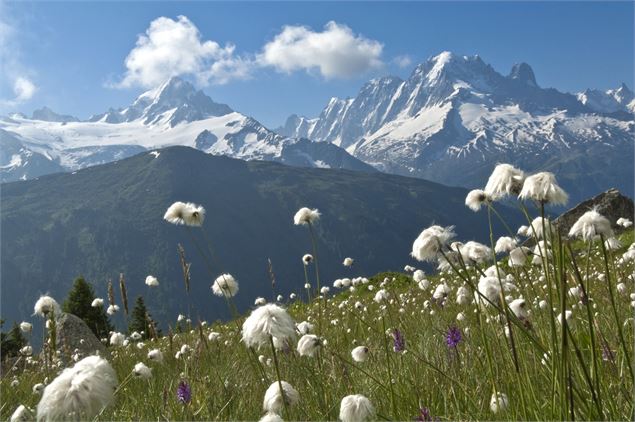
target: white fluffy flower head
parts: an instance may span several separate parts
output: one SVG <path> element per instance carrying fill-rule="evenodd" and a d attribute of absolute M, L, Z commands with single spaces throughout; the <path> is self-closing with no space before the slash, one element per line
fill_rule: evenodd
<path fill-rule="evenodd" d="M 215 280 L 212 286 L 212 290 L 215 295 L 221 297 L 228 297 L 226 298 L 234 297 L 238 293 L 239 289 L 238 283 L 235 279 L 231 274 L 222 274 Z"/>
<path fill-rule="evenodd" d="M 511 237 L 507 236 L 501 236 L 497 241 L 495 245 L 495 253 L 504 253 L 509 252 L 517 247 L 517 240 Z"/>
<path fill-rule="evenodd" d="M 418 237 L 414 241 L 411 254 L 414 258 L 420 261 L 431 261 L 435 260 L 442 247 L 446 245 L 455 235 L 453 231 L 453 226 L 445 227 L 434 225 L 422 231 Z"/>
<path fill-rule="evenodd" d="M 38 420 L 68 420 L 72 419 L 85 420 L 90 420 L 103 408 L 109 405 L 113 400 L 115 388 L 118 384 L 115 371 L 106 360 L 98 356 L 89 356 L 79 361 L 72 367 L 66 369 L 46 387 L 37 408 Z"/>
<path fill-rule="evenodd" d="M 499 391 L 497 396 L 493 393 L 490 402 L 490 409 L 493 413 L 497 413 L 503 411 L 507 409 L 509 404 L 507 395 Z"/>
<path fill-rule="evenodd" d="M 574 223 L 569 232 L 569 237 L 579 237 L 586 241 L 591 241 L 603 234 L 604 237 L 613 237 L 613 231 L 610 222 L 607 218 L 603 216 L 594 209 L 586 212 Z"/>
<path fill-rule="evenodd" d="M 295 323 L 284 308 L 274 304 L 266 304 L 255 309 L 245 321 L 242 328 L 242 341 L 249 347 L 257 347 L 268 344 L 271 336 L 280 342 L 290 341 L 295 338 Z"/>
<path fill-rule="evenodd" d="M 350 395 L 343 398 L 340 405 L 339 419 L 343 422 L 361 422 L 374 419 L 375 409 L 369 399 L 362 395 L 356 394 L 354 395 Z"/>
<path fill-rule="evenodd" d="M 519 195 L 519 199 L 524 200 L 532 200 L 538 202 L 547 203 L 557 205 L 565 205 L 568 200 L 568 194 L 559 186 L 553 173 L 547 172 L 540 172 L 526 178 L 524 182 L 523 187 Z"/>
<path fill-rule="evenodd" d="M 152 370 L 143 363 L 139 362 L 134 366 L 133 371 L 132 370 L 133 374 L 136 378 L 146 379 L 150 379 L 152 376 Z"/>
<path fill-rule="evenodd" d="M 36 302 L 34 306 L 34 314 L 43 317 L 47 317 L 52 311 L 56 315 L 60 315 L 60 307 L 58 303 L 51 297 L 46 295 L 42 295 Z"/>
<path fill-rule="evenodd" d="M 322 340 L 318 336 L 310 334 L 305 334 L 299 339 L 297 346 L 297 350 L 300 356 L 314 357 L 318 350 L 322 345 Z"/>
<path fill-rule="evenodd" d="M 299 209 L 294 216 L 294 225 L 301 225 L 312 224 L 316 222 L 320 218 L 320 214 L 318 209 L 310 209 L 306 207 L 302 207 L 304 208 Z"/>
<path fill-rule="evenodd" d="M 205 210 L 202 206 L 192 203 L 185 203 L 178 201 L 169 206 L 164 215 L 164 219 L 170 223 L 178 225 L 196 226 L 200 226 L 203 224 L 205 217 Z"/>
<path fill-rule="evenodd" d="M 489 198 L 487 194 L 483 190 L 479 189 L 471 190 L 466 197 L 465 201 L 465 205 L 473 211 L 478 212 L 485 203 L 489 202 Z"/>
<path fill-rule="evenodd" d="M 354 348 L 351 352 L 352 359 L 356 362 L 364 362 L 366 361 L 368 357 L 369 351 L 368 347 L 364 346 L 359 346 Z"/>
<path fill-rule="evenodd" d="M 150 287 L 155 287 L 159 286 L 159 282 L 157 278 L 151 275 L 148 275 L 145 280 L 145 284 Z"/>
<path fill-rule="evenodd" d="M 484 191 L 492 200 L 498 200 L 508 195 L 518 195 L 523 185 L 524 177 L 524 172 L 516 168 L 509 164 L 498 164 L 490 176 L 486 185 Z"/>
<path fill-rule="evenodd" d="M 284 381 L 280 382 L 276 381 L 266 390 L 263 402 L 263 411 L 279 414 L 284 408 L 286 402 L 286 406 L 291 407 L 295 405 L 299 400 L 299 393 L 288 382 Z M 281 393 L 280 384 L 282 385 L 282 391 Z"/>

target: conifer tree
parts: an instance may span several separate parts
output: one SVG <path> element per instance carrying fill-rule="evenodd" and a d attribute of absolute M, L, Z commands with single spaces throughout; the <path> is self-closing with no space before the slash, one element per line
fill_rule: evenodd
<path fill-rule="evenodd" d="M 11 330 L 7 333 L 3 332 L 0 333 L 0 341 L 1 345 L 0 349 L 0 353 L 3 359 L 9 356 L 15 356 L 19 354 L 20 349 L 26 345 L 26 341 L 22 333 L 18 324 L 14 323 Z M 2 325 L 4 322 L 2 320 Z"/>
<path fill-rule="evenodd" d="M 78 317 L 83 320 L 98 338 L 107 337 L 109 333 L 113 328 L 103 306 L 95 307 L 91 307 L 92 303 L 95 298 L 93 287 L 80 276 L 75 280 L 72 288 L 69 293 L 68 297 L 63 304 L 62 308 L 64 312 L 70 313 Z"/>
<path fill-rule="evenodd" d="M 131 314 L 131 320 L 128 326 L 129 334 L 135 331 L 143 335 L 144 340 L 145 339 L 149 338 L 153 328 L 158 336 L 160 333 L 156 326 L 156 322 L 152 319 L 147 310 L 142 296 L 137 296 L 134 307 Z M 148 326 L 152 323 L 152 327 Z"/>

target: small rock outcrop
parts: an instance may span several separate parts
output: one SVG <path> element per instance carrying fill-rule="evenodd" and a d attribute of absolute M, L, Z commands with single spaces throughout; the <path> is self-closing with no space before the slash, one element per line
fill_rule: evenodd
<path fill-rule="evenodd" d="M 82 357 L 90 355 L 98 354 L 105 357 L 107 353 L 107 349 L 99 340 L 83 320 L 72 314 L 66 313 L 62 313 L 57 319 L 56 323 L 57 329 L 57 347 L 61 352 L 63 356 L 73 354 L 76 348 Z"/>
<path fill-rule="evenodd" d="M 609 189 L 609 190 L 583 202 L 559 216 L 554 222 L 561 228 L 561 232 L 566 234 L 577 220 L 586 212 L 594 208 L 602 215 L 609 219 L 615 232 L 619 233 L 625 230 L 623 227 L 617 226 L 616 221 L 620 218 L 627 218 L 633 221 L 634 217 L 634 204 L 632 199 L 623 195 L 616 189 Z"/>

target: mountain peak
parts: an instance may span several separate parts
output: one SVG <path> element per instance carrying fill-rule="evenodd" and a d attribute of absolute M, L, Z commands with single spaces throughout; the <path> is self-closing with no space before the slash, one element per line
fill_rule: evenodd
<path fill-rule="evenodd" d="M 514 64 L 508 76 L 511 79 L 517 80 L 529 85 L 534 86 L 538 86 L 536 82 L 535 75 L 530 65 L 524 62 Z"/>
<path fill-rule="evenodd" d="M 73 116 L 69 115 L 62 115 L 55 112 L 47 106 L 41 108 L 33 111 L 31 119 L 35 120 L 39 120 L 51 122 L 60 122 L 64 123 L 68 122 L 79 121 L 79 119 Z"/>

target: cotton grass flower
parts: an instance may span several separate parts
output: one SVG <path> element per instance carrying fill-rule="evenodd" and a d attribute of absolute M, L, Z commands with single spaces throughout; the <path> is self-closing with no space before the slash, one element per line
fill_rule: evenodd
<path fill-rule="evenodd" d="M 56 315 L 60 315 L 60 307 L 58 303 L 51 297 L 47 295 L 42 295 L 36 302 L 34 306 L 34 314 L 43 317 L 48 317 L 49 313 L 53 313 Z"/>
<path fill-rule="evenodd" d="M 110 335 L 109 344 L 113 346 L 122 346 L 126 338 L 127 337 L 123 334 L 118 332 L 114 332 Z"/>
<path fill-rule="evenodd" d="M 159 286 L 159 282 L 157 278 L 151 275 L 148 275 L 145 280 L 145 284 L 150 287 L 155 287 Z"/>
<path fill-rule="evenodd" d="M 148 352 L 147 357 L 150 361 L 156 362 L 159 363 L 163 363 L 164 357 L 163 353 L 158 349 L 153 349 Z"/>
<path fill-rule="evenodd" d="M 139 361 L 134 367 L 132 372 L 134 376 L 134 377 L 144 379 L 150 379 L 152 376 L 152 370 L 143 363 Z"/>
<path fill-rule="evenodd" d="M 305 254 L 302 258 L 304 265 L 309 265 L 313 260 L 313 256 L 310 254 Z"/>
<path fill-rule="evenodd" d="M 510 266 L 515 267 L 523 266 L 526 262 L 527 257 L 530 250 L 529 248 L 522 246 L 523 247 L 518 247 L 514 249 L 509 252 L 509 262 L 508 260 Z"/>
<path fill-rule="evenodd" d="M 300 397 L 298 392 L 287 381 L 276 381 L 266 390 L 263 402 L 263 410 L 266 412 L 270 412 L 278 414 L 286 407 L 291 407 L 298 403 Z"/>
<path fill-rule="evenodd" d="M 539 216 L 533 219 L 528 230 L 529 236 L 533 236 L 538 239 L 542 239 L 546 237 L 550 237 L 550 235 L 553 230 L 552 224 L 548 218 L 543 218 Z M 548 236 L 545 236 L 545 233 L 542 232 L 546 230 Z M 544 225 L 544 230 L 542 229 Z"/>
<path fill-rule="evenodd" d="M 497 395 L 493 394 L 490 401 L 490 410 L 494 413 L 498 413 L 504 411 L 508 408 L 509 404 L 508 398 L 506 394 L 498 391 Z"/>
<path fill-rule="evenodd" d="M 514 300 L 509 303 L 509 307 L 512 312 L 518 319 L 523 320 L 527 320 L 529 315 L 526 306 L 526 302 L 524 298 L 520 298 Z"/>
<path fill-rule="evenodd" d="M 608 237 L 605 242 L 605 246 L 607 250 L 614 251 L 621 248 L 622 244 L 617 238 L 613 237 Z"/>
<path fill-rule="evenodd" d="M 517 247 L 517 240 L 511 237 L 505 236 L 498 238 L 495 245 L 495 253 L 505 253 L 509 252 Z"/>
<path fill-rule="evenodd" d="M 411 256 L 420 261 L 434 261 L 439 253 L 442 247 L 446 246 L 448 243 L 455 235 L 453 231 L 453 226 L 445 227 L 434 225 L 424 230 L 423 230 L 413 243 Z"/>
<path fill-rule="evenodd" d="M 113 401 L 115 389 L 118 383 L 115 371 L 106 360 L 98 356 L 89 356 L 79 361 L 72 367 L 66 369 L 46 387 L 37 408 L 37 414 L 38 420 L 92 420 L 102 408 L 106 407 Z"/>
<path fill-rule="evenodd" d="M 20 330 L 24 333 L 29 333 L 31 332 L 33 327 L 31 323 L 24 321 L 20 323 Z"/>
<path fill-rule="evenodd" d="M 300 356 L 314 357 L 317 352 L 322 345 L 322 340 L 318 336 L 310 334 L 305 334 L 299 339 L 297 346 L 297 350 Z"/>
<path fill-rule="evenodd" d="M 277 414 L 272 412 L 268 412 L 258 421 L 261 422 L 284 422 L 284 420 Z"/>
<path fill-rule="evenodd" d="M 115 313 L 119 311 L 119 306 L 115 304 L 111 304 L 107 309 L 107 314 L 111 316 L 115 314 Z"/>
<path fill-rule="evenodd" d="M 316 222 L 320 218 L 320 214 L 318 209 L 310 209 L 306 207 L 302 207 L 304 208 L 299 209 L 294 216 L 294 225 L 303 225 L 312 224 Z"/>
<path fill-rule="evenodd" d="M 369 352 L 369 348 L 365 346 L 357 346 L 351 351 L 351 355 L 354 361 L 359 363 L 364 362 L 367 360 Z"/>
<path fill-rule="evenodd" d="M 465 263 L 482 263 L 491 259 L 492 259 L 492 253 L 490 248 L 478 242 L 473 241 L 469 241 L 460 248 L 461 256 Z"/>
<path fill-rule="evenodd" d="M 359 394 L 345 396 L 342 400 L 340 406 L 339 419 L 343 422 L 361 422 L 374 419 L 375 411 L 374 407 L 368 398 Z"/>
<path fill-rule="evenodd" d="M 169 207 L 164 215 L 164 219 L 170 223 L 178 225 L 197 226 L 202 226 L 205 218 L 205 210 L 202 206 L 191 203 L 175 202 Z"/>
<path fill-rule="evenodd" d="M 350 267 L 353 265 L 354 261 L 352 258 L 348 257 L 346 257 L 343 262 L 343 266 Z"/>
<path fill-rule="evenodd" d="M 518 195 L 522 188 L 524 179 L 524 172 L 516 168 L 509 164 L 498 164 L 493 171 L 488 180 L 484 190 L 485 194 L 493 200 L 498 200 L 503 198 L 508 195 Z"/>
<path fill-rule="evenodd" d="M 300 322 L 302 323 L 297 324 L 297 330 L 301 335 L 308 334 L 313 331 L 314 327 L 315 326 L 307 321 Z"/>
<path fill-rule="evenodd" d="M 271 336 L 281 342 L 290 341 L 295 338 L 295 323 L 284 308 L 274 304 L 267 304 L 255 309 L 245 321 L 242 327 L 242 341 L 249 347 L 259 347 L 268 344 Z"/>
<path fill-rule="evenodd" d="M 10 418 L 10 422 L 25 422 L 35 420 L 35 418 L 31 410 L 23 405 L 19 405 L 13 413 Z"/>
<path fill-rule="evenodd" d="M 618 218 L 618 219 L 616 222 L 617 225 L 626 228 L 630 227 L 634 224 L 633 223 L 630 219 L 626 218 Z"/>
<path fill-rule="evenodd" d="M 569 237 L 577 237 L 581 238 L 585 241 L 591 241 L 602 235 L 605 237 L 612 237 L 613 233 L 610 222 L 607 218 L 603 216 L 594 209 L 589 211 L 588 211 L 579 218 L 570 229 L 569 233 Z"/>
<path fill-rule="evenodd" d="M 104 303 L 104 300 L 101 298 L 95 298 L 91 303 L 91 307 L 96 308 L 102 307 Z"/>
<path fill-rule="evenodd" d="M 239 289 L 238 283 L 235 279 L 231 274 L 223 274 L 217 277 L 212 286 L 213 294 L 220 297 L 224 297 L 228 298 L 233 297 L 238 293 Z"/>
<path fill-rule="evenodd" d="M 531 200 L 545 204 L 564 205 L 568 202 L 568 194 L 559 186 L 553 173 L 547 172 L 540 172 L 526 178 L 523 184 L 522 190 L 518 196 L 520 200 Z"/>
<path fill-rule="evenodd" d="M 488 203 L 489 199 L 485 191 L 478 189 L 470 191 L 466 197 L 465 201 L 465 205 L 473 211 L 478 212 L 484 204 Z"/>

